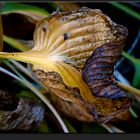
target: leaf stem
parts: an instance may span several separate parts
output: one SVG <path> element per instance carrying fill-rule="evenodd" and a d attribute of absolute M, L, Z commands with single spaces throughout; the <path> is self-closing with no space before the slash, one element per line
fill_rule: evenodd
<path fill-rule="evenodd" d="M 117 82 L 117 85 L 123 89 L 124 89 L 130 92 L 131 93 L 135 94 L 136 95 L 140 96 L 140 90 L 137 89 L 131 86 L 129 86 L 119 82 Z"/>
<path fill-rule="evenodd" d="M 120 129 L 110 124 L 101 124 L 101 126 L 105 128 L 107 130 L 108 130 L 109 133 L 123 133 L 125 132 Z"/>

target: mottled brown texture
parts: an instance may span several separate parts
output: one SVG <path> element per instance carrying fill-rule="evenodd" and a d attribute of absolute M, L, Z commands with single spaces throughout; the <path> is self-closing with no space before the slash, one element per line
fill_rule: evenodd
<path fill-rule="evenodd" d="M 35 46 L 28 54 L 32 55 L 34 53 L 35 56 L 41 58 L 42 56 L 42 61 L 47 62 L 40 65 L 33 64 L 32 69 L 37 78 L 55 94 L 52 101 L 61 107 L 60 111 L 67 115 L 83 121 L 93 121 L 99 123 L 104 123 L 115 117 L 115 116 L 129 108 L 131 104 L 130 99 L 125 96 L 125 92 L 123 91 L 115 85 L 113 75 L 113 68 L 115 64 L 119 58 L 127 36 L 128 32 L 126 28 L 113 22 L 108 16 L 98 9 L 91 9 L 83 7 L 76 11 L 64 12 L 55 12 L 50 16 L 42 20 L 37 24 L 36 29 L 34 36 L 34 42 Z M 80 75 L 71 76 L 74 72 Z M 77 84 L 77 79 L 80 79 L 79 83 L 81 82 L 82 84 Z M 83 74 L 84 82 L 81 75 L 82 71 L 83 69 Z M 73 86 L 70 86 L 72 82 L 74 83 Z M 74 113 L 70 113 L 72 108 L 73 112 Z M 83 116 L 79 116 L 79 114 L 83 114 Z M 51 60 L 49 61 L 44 61 L 46 60 Z M 87 85 L 85 86 L 85 81 Z M 92 95 L 90 92 L 91 89 Z M 70 110 L 70 106 L 72 107 Z"/>
<path fill-rule="evenodd" d="M 52 103 L 59 112 L 60 113 L 63 115 L 67 116 L 68 117 L 76 118 L 78 120 L 86 122 L 90 122 L 94 121 L 94 117 L 93 119 L 92 115 L 89 114 L 85 108 L 71 102 L 64 100 L 61 98 L 52 93 L 53 94 L 50 94 L 49 98 Z"/>
<path fill-rule="evenodd" d="M 49 72 L 45 73 L 44 71 L 40 70 L 33 70 L 34 74 L 38 77 L 43 84 L 48 86 L 50 89 L 52 95 L 50 96 L 51 98 L 50 99 L 55 105 L 55 106 L 58 110 L 59 111 L 68 116 L 70 116 L 79 120 L 83 121 L 92 122 L 92 121 L 100 123 L 106 122 L 108 121 L 124 110 L 128 108 L 130 106 L 130 102 L 129 98 L 124 98 L 116 99 L 112 100 L 107 98 L 96 98 L 96 100 L 95 104 L 93 104 L 89 103 L 82 98 L 77 88 L 68 87 L 68 86 L 64 84 L 63 80 L 58 73 L 53 72 Z M 82 114 L 82 116 L 79 116 L 79 114 Z M 72 111 L 73 109 L 73 113 Z"/>
<path fill-rule="evenodd" d="M 5 105 L 9 104 L 9 105 L 13 104 L 17 104 L 14 101 L 15 99 L 13 95 L 13 94 L 4 91 L 0 91 L 0 100 L 4 100 L 1 102 L 0 103 L 0 130 L 15 130 L 13 129 L 20 130 L 30 130 L 32 131 L 36 129 L 34 128 L 37 128 L 44 117 L 44 108 L 41 102 L 37 99 L 20 98 L 18 102 L 17 106 L 11 110 L 3 110 L 5 109 Z"/>
<path fill-rule="evenodd" d="M 79 92 L 80 92 L 78 88 L 70 87 L 64 84 L 63 80 L 58 73 L 54 72 L 47 72 L 47 73 L 42 70 L 35 70 L 33 71 L 36 76 L 39 77 L 40 81 L 45 85 L 47 85 L 50 89 L 51 93 L 55 93 L 57 95 L 52 94 L 51 98 L 54 101 L 58 95 L 58 100 L 56 102 L 60 100 L 60 105 L 62 101 L 63 103 L 64 101 L 64 105 L 66 103 L 67 104 L 71 104 L 73 103 L 76 104 L 72 106 L 80 106 L 77 108 L 82 108 L 82 109 L 87 111 L 88 112 L 93 112 L 94 108 L 95 107 L 91 105 L 87 102 L 83 100 Z M 53 99 L 52 95 L 53 96 L 55 96 Z M 60 99 L 62 98 L 63 100 Z M 64 109 L 63 107 L 62 110 Z M 93 121 L 93 118 L 92 119 Z"/>
<path fill-rule="evenodd" d="M 93 53 L 91 57 L 87 60 L 86 64 L 83 69 L 83 78 L 88 85 L 91 91 L 94 96 L 104 97 L 113 99 L 115 98 L 122 97 L 126 96 L 125 91 L 122 90 L 122 89 L 115 85 L 114 81 L 115 81 L 113 76 L 114 66 L 118 60 L 121 54 L 123 46 L 123 42 L 118 44 L 117 42 L 113 43 L 106 44 L 96 49 Z"/>
<path fill-rule="evenodd" d="M 126 109 L 126 110 L 122 112 L 117 115 L 111 120 L 109 121 L 113 122 L 126 121 L 128 121 L 132 119 L 133 118 L 129 110 L 130 109 Z"/>
<path fill-rule="evenodd" d="M 115 23 L 106 15 L 100 10 L 98 9 L 91 9 L 84 7 L 83 7 L 78 10 L 66 12 L 55 12 L 50 16 L 43 19 L 37 23 L 36 30 L 34 36 L 34 45 L 39 47 L 33 47 L 35 48 L 31 51 L 35 51 L 38 50 L 40 46 L 45 50 L 44 53 L 45 57 L 49 54 L 51 56 L 59 56 L 64 57 L 64 62 L 69 64 L 81 70 L 83 67 L 86 61 L 91 55 L 94 50 L 104 44 L 107 43 L 114 41 L 121 40 L 122 38 L 120 34 L 120 29 L 121 27 Z M 67 39 L 64 38 L 66 37 Z"/>
<path fill-rule="evenodd" d="M 63 1 L 58 2 L 60 1 L 55 1 L 56 6 L 60 8 L 61 9 L 63 10 L 61 11 L 70 11 L 77 10 L 81 7 L 80 6 L 79 4 L 70 2 L 71 3 L 67 2 L 61 2 Z"/>

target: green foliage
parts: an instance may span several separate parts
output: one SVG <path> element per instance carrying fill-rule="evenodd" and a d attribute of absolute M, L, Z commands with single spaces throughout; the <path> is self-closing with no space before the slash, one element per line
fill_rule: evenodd
<path fill-rule="evenodd" d="M 70 133 L 77 133 L 76 129 L 75 129 L 69 121 L 65 118 L 63 118 L 64 121 Z"/>
<path fill-rule="evenodd" d="M 31 12 L 36 14 L 40 16 L 48 16 L 49 14 L 47 11 L 42 8 L 41 8 L 34 6 L 26 4 L 11 2 L 13 3 L 8 2 L 4 2 L 3 7 L 2 5 L 1 13 L 3 14 L 10 13 L 14 12 L 21 11 Z"/>
<path fill-rule="evenodd" d="M 122 55 L 129 60 L 130 60 L 130 61 L 133 65 L 135 69 L 135 71 L 132 83 L 133 86 L 140 89 L 140 60 L 135 58 L 129 54 L 125 52 L 124 51 Z"/>
<path fill-rule="evenodd" d="M 101 126 L 97 124 L 93 123 L 83 123 L 82 128 L 82 133 L 108 133 L 108 131 Z"/>
<path fill-rule="evenodd" d="M 117 2 L 109 2 L 111 5 L 119 9 L 120 10 L 121 10 L 127 14 L 139 20 L 140 20 L 140 14 L 138 13 L 134 10 L 124 4 Z"/>
<path fill-rule="evenodd" d="M 4 42 L 5 42 L 14 48 L 21 51 L 26 51 L 30 49 L 30 48 L 16 39 L 9 37 L 5 35 L 3 35 L 3 38 Z"/>
<path fill-rule="evenodd" d="M 15 96 L 20 97 L 32 98 L 36 98 L 36 95 L 30 91 L 26 90 L 21 90 L 21 92 L 20 92 Z"/>
<path fill-rule="evenodd" d="M 50 128 L 49 128 L 47 123 L 45 119 L 41 122 L 41 123 L 38 129 L 36 130 L 40 133 L 51 133 L 52 132 Z"/>

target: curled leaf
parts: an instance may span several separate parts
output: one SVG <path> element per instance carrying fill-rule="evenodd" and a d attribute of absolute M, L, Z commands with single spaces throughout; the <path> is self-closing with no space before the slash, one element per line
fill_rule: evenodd
<path fill-rule="evenodd" d="M 34 99 L 20 98 L 20 101 L 19 99 L 17 107 L 12 108 L 11 110 L 8 110 L 4 107 L 6 106 L 10 106 L 14 104 L 16 104 L 15 99 L 15 97 L 9 93 L 8 93 L 4 91 L 0 91 L 0 109 L 2 109 L 0 112 L 0 130 L 11 130 L 15 129 L 24 130 L 31 130 L 37 128 L 42 120 L 43 120 L 44 116 L 44 109 L 40 101 Z"/>
<path fill-rule="evenodd" d="M 59 7 L 64 11 L 71 11 L 78 10 L 80 7 L 80 5 L 76 3 L 72 3 L 71 1 L 71 3 L 67 2 L 61 2 L 57 1 L 53 3 L 57 4 L 55 5 Z"/>
<path fill-rule="evenodd" d="M 110 98 L 112 99 L 126 96 L 126 95 L 122 89 L 115 85 L 114 81 L 115 81 L 113 76 L 114 66 L 116 63 L 122 51 L 123 45 L 121 42 L 114 42 L 116 43 L 112 43 L 106 44 L 96 49 L 93 53 L 91 57 L 87 60 L 86 64 L 83 69 L 83 78 L 88 85 L 91 91 L 94 96 Z"/>
<path fill-rule="evenodd" d="M 112 100 L 105 97 L 100 98 L 93 96 L 90 90 L 90 85 L 86 84 L 82 77 L 82 71 L 87 59 L 93 56 L 93 52 L 98 48 L 107 43 L 116 42 L 121 42 L 117 45 L 122 45 L 127 35 L 126 28 L 115 23 L 106 15 L 97 9 L 91 9 L 84 7 L 76 11 L 66 12 L 55 12 L 50 16 L 42 20 L 37 24 L 34 35 L 34 48 L 29 51 L 16 53 L 0 53 L 0 58 L 10 58 L 32 64 L 31 67 L 34 73 L 40 80 L 45 86 L 49 87 L 52 92 L 64 100 L 68 101 L 75 104 L 84 110 L 88 114 L 89 114 L 92 121 L 100 122 L 104 122 L 108 121 L 112 118 L 117 114 L 123 111 L 129 107 L 130 103 L 128 98 L 124 98 L 116 99 Z M 115 52 L 122 51 L 117 49 Z M 117 57 L 114 61 L 116 62 Z M 126 104 L 126 106 L 123 105 Z"/>

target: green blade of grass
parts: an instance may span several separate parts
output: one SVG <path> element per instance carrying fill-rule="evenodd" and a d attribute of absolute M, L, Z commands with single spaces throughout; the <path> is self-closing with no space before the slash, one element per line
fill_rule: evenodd
<path fill-rule="evenodd" d="M 125 52 L 124 51 L 122 55 L 129 60 L 130 60 L 133 65 L 135 69 L 135 71 L 132 83 L 133 86 L 140 89 L 140 79 L 139 81 L 140 77 L 140 60 L 137 59 L 133 57 L 129 54 Z"/>
<path fill-rule="evenodd" d="M 140 75 L 139 71 L 136 70 L 136 67 L 139 67 L 140 69 L 140 61 L 137 59 L 133 57 L 129 54 L 123 51 L 122 56 L 131 61 L 134 66 L 135 70 L 135 72 L 136 72 L 138 77 L 140 77 Z M 117 85 L 122 88 L 130 92 L 130 93 L 134 93 L 136 95 L 140 96 L 140 90 L 134 87 L 127 85 L 126 85 L 122 83 L 118 82 Z M 139 83 L 140 85 L 140 82 Z"/>
<path fill-rule="evenodd" d="M 21 90 L 20 92 L 16 94 L 16 97 L 25 97 L 30 99 L 35 98 L 36 98 L 36 95 L 31 92 L 32 91 L 25 90 Z"/>
<path fill-rule="evenodd" d="M 127 59 L 131 61 L 132 63 L 140 66 L 140 60 L 137 59 L 133 57 L 129 54 L 123 51 L 122 56 L 123 56 Z"/>
<path fill-rule="evenodd" d="M 51 132 L 50 128 L 49 128 L 47 123 L 46 120 L 43 120 L 40 125 L 37 131 L 41 133 L 50 133 Z"/>
<path fill-rule="evenodd" d="M 131 106 L 129 110 L 131 114 L 134 118 L 138 118 L 138 116 L 135 111 L 134 111 L 132 107 Z"/>
<path fill-rule="evenodd" d="M 21 79 L 25 80 L 25 79 L 16 69 L 12 64 L 10 64 L 9 60 L 3 59 L 2 62 L 14 71 Z"/>
<path fill-rule="evenodd" d="M 124 133 L 124 131 L 110 124 L 101 124 L 101 126 L 105 128 L 107 130 L 108 130 L 109 133 Z"/>
<path fill-rule="evenodd" d="M 16 39 L 9 37 L 5 35 L 3 35 L 3 41 L 5 42 L 14 48 L 21 51 L 26 51 L 30 49 L 31 48 L 27 46 Z"/>
<path fill-rule="evenodd" d="M 82 127 L 80 128 L 83 130 L 80 130 L 84 133 L 94 133 L 92 134 L 99 133 L 108 133 L 108 130 L 100 125 L 95 123 L 82 123 Z"/>
<path fill-rule="evenodd" d="M 140 90 L 134 87 L 123 84 L 124 83 L 117 82 L 117 85 L 123 89 L 124 89 L 130 92 L 131 93 L 132 93 L 136 95 L 140 96 Z M 126 58 L 131 61 L 135 68 L 136 67 L 140 67 L 140 61 L 137 59 L 133 57 L 129 54 L 123 51 L 122 55 Z M 140 77 L 140 73 L 137 71 L 135 69 L 135 73 L 136 71 L 138 76 L 139 75 Z"/>
<path fill-rule="evenodd" d="M 110 2 L 108 3 L 115 7 L 121 10 L 127 14 L 139 20 L 140 20 L 140 14 L 135 11 L 129 7 L 123 4 L 116 2 Z"/>
<path fill-rule="evenodd" d="M 49 14 L 46 10 L 38 7 L 26 4 L 11 2 L 13 3 L 8 2 L 4 2 L 3 5 L 2 10 L 1 8 L 1 13 L 4 14 L 11 13 L 20 12 L 18 11 L 30 12 L 38 15 L 44 17 L 44 16 L 48 16 Z"/>
<path fill-rule="evenodd" d="M 138 65 L 134 64 L 135 70 L 134 77 L 133 78 L 132 85 L 137 88 L 140 89 L 140 65 Z"/>
<path fill-rule="evenodd" d="M 63 120 L 65 123 L 65 124 L 67 127 L 70 133 L 77 133 L 77 131 L 75 129 L 71 124 L 65 117 Z"/>

